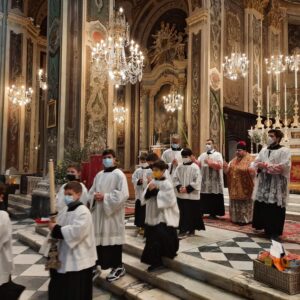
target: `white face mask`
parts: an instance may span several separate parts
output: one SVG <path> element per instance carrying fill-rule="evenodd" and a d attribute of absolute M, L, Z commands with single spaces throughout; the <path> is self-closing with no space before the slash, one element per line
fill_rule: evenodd
<path fill-rule="evenodd" d="M 213 149 L 212 145 L 208 144 L 206 144 L 206 151 L 211 151 Z"/>
<path fill-rule="evenodd" d="M 188 157 L 186 158 L 182 158 L 182 162 L 185 164 L 192 162 L 190 161 L 192 160 Z"/>
<path fill-rule="evenodd" d="M 267 141 L 267 145 L 269 146 L 275 142 L 273 138 L 268 136 Z"/>
<path fill-rule="evenodd" d="M 139 165 L 143 168 L 147 168 L 149 166 L 147 162 L 146 163 L 142 163 Z"/>

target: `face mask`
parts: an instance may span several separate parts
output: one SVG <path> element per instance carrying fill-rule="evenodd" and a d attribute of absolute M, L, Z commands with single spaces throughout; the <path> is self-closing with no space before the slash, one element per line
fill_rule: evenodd
<path fill-rule="evenodd" d="M 67 206 L 73 202 L 74 200 L 73 196 L 67 195 L 65 195 L 64 200 L 64 201 Z"/>
<path fill-rule="evenodd" d="M 192 162 L 190 161 L 192 160 L 188 157 L 186 158 L 182 158 L 182 162 L 185 164 Z"/>
<path fill-rule="evenodd" d="M 66 178 L 68 181 L 73 181 L 77 179 L 76 176 L 77 175 L 72 174 L 68 174 L 67 173 Z"/>
<path fill-rule="evenodd" d="M 212 149 L 212 145 L 206 144 L 206 151 L 211 151 Z"/>
<path fill-rule="evenodd" d="M 153 171 L 153 173 L 152 174 L 155 179 L 160 179 L 162 177 L 163 173 L 162 171 Z"/>
<path fill-rule="evenodd" d="M 106 158 L 104 159 L 103 160 L 103 164 L 105 168 L 109 168 L 114 166 L 113 165 L 114 163 L 112 158 Z"/>
<path fill-rule="evenodd" d="M 269 146 L 275 142 L 273 138 L 269 137 L 268 136 L 267 143 L 268 147 Z"/>
<path fill-rule="evenodd" d="M 147 168 L 148 167 L 148 163 L 142 163 L 139 165 L 143 168 Z"/>
<path fill-rule="evenodd" d="M 181 146 L 178 144 L 172 144 L 171 147 L 175 149 L 177 149 Z"/>

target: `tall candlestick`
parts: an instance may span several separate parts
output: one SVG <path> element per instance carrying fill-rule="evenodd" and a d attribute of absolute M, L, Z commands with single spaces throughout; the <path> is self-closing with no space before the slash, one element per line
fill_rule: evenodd
<path fill-rule="evenodd" d="M 285 87 L 284 101 L 284 105 L 285 113 L 287 113 L 287 87 L 285 82 L 285 86 L 284 89 Z"/>
<path fill-rule="evenodd" d="M 49 175 L 49 181 L 50 191 L 49 189 L 50 195 L 50 212 L 51 214 L 55 214 L 56 212 L 56 206 L 55 189 L 55 181 L 54 168 L 54 164 L 52 159 L 50 159 L 48 163 Z"/>
<path fill-rule="evenodd" d="M 267 116 L 269 120 L 270 105 L 270 97 L 269 84 L 267 87 Z"/>

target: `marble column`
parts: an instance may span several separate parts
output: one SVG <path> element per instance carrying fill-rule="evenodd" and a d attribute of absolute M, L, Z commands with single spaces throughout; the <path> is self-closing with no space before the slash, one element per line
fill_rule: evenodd
<path fill-rule="evenodd" d="M 189 37 L 188 44 L 188 69 L 187 82 L 186 117 L 186 121 L 188 128 L 188 138 L 190 147 L 192 148 L 196 155 L 200 153 L 201 146 L 205 143 L 205 139 L 209 136 L 209 106 L 208 69 L 209 47 L 208 39 L 209 35 L 208 22 L 209 16 L 208 9 L 196 9 L 187 19 Z"/>

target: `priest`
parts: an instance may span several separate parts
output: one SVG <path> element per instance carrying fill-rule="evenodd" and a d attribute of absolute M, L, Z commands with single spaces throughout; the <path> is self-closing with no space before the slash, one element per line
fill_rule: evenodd
<path fill-rule="evenodd" d="M 282 234 L 285 220 L 286 208 L 289 193 L 288 186 L 290 176 L 291 162 L 291 154 L 290 149 L 279 144 L 283 137 L 283 133 L 278 129 L 273 129 L 268 131 L 268 147 L 262 149 L 253 164 L 257 168 L 258 174 L 256 185 L 254 189 L 254 209 L 252 226 L 257 230 L 264 230 L 266 235 L 272 239 L 276 239 Z"/>

